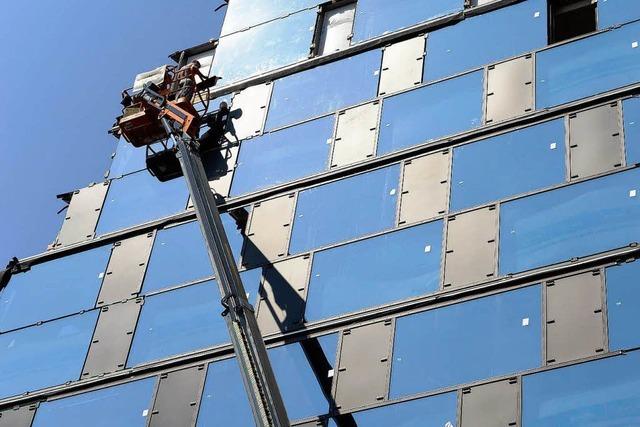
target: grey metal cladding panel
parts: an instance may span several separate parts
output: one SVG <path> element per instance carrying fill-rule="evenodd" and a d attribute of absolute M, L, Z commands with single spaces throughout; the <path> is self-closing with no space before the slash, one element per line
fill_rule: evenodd
<path fill-rule="evenodd" d="M 232 128 L 228 137 L 232 142 L 236 137 L 240 140 L 245 139 L 260 134 L 262 130 L 271 96 L 272 84 L 266 83 L 260 85 L 249 87 L 235 94 L 232 101 L 231 112 L 231 122 Z"/>
<path fill-rule="evenodd" d="M 295 194 L 290 194 L 278 198 L 256 203 L 253 208 L 244 248 L 242 262 L 246 267 L 260 266 L 268 261 L 277 259 L 286 256 L 291 225 L 295 202 Z"/>
<path fill-rule="evenodd" d="M 343 333 L 336 382 L 336 404 L 338 408 L 344 411 L 375 403 L 384 400 L 387 395 L 388 385 L 387 377 L 389 370 L 392 333 L 392 325 L 390 321 L 385 321 L 347 330 Z"/>
<path fill-rule="evenodd" d="M 154 240 L 154 232 L 137 236 L 116 243 L 113 248 L 102 287 L 99 294 L 97 306 L 101 306 L 129 299 L 137 295 L 141 288 Z"/>
<path fill-rule="evenodd" d="M 224 197 L 228 197 L 231 185 L 233 175 L 236 165 L 237 157 L 239 146 L 234 146 L 227 149 L 208 152 L 203 155 L 203 162 L 209 183 L 210 188 L 216 193 Z M 188 207 L 193 207 L 192 202 L 190 198 Z"/>
<path fill-rule="evenodd" d="M 614 103 L 569 115 L 570 174 L 572 179 L 584 177 L 612 170 L 621 167 L 623 163 L 623 154 L 624 150 L 622 138 L 620 110 L 617 103 Z"/>
<path fill-rule="evenodd" d="M 547 363 L 558 363 L 577 359 L 597 354 L 605 351 L 605 340 L 602 291 L 603 287 L 601 274 L 588 272 L 546 283 L 546 309 Z"/>
<path fill-rule="evenodd" d="M 56 244 L 58 246 L 65 246 L 84 241 L 93 238 L 100 213 L 110 184 L 107 182 L 93 185 L 79 190 L 74 193 L 69 206 L 60 232 Z"/>
<path fill-rule="evenodd" d="M 374 102 L 343 111 L 338 116 L 337 127 L 332 156 L 331 167 L 337 167 L 347 165 L 373 157 L 375 154 L 376 138 L 376 131 L 378 125 L 379 101 Z"/>
<path fill-rule="evenodd" d="M 405 162 L 402 183 L 399 220 L 400 224 L 419 222 L 445 213 L 447 209 L 449 188 L 449 165 L 450 151 L 445 151 L 414 159 Z"/>
<path fill-rule="evenodd" d="M 149 423 L 149 427 L 166 427 L 189 426 L 194 425 L 197 414 L 197 403 L 201 393 L 205 375 L 205 371 L 204 366 L 195 366 L 195 367 L 167 373 L 160 376 L 159 385 Z"/>
<path fill-rule="evenodd" d="M 533 83 L 534 63 L 532 55 L 528 55 L 488 67 L 486 110 L 486 123 L 496 122 L 519 116 L 534 110 L 534 87 Z"/>
<path fill-rule="evenodd" d="M 517 379 L 514 379 L 463 389 L 462 400 L 462 404 L 461 427 L 499 427 L 516 426 L 518 421 L 518 399 L 519 385 Z"/>
<path fill-rule="evenodd" d="M 82 378 L 113 372 L 124 369 L 136 324 L 143 302 L 142 297 L 138 299 L 103 307 L 102 307 L 82 374 Z"/>
<path fill-rule="evenodd" d="M 318 55 L 324 55 L 343 50 L 349 47 L 352 32 L 355 13 L 355 8 L 356 4 L 355 2 L 325 12 L 322 27 L 318 50 Z"/>
<path fill-rule="evenodd" d="M 425 46 L 426 40 L 424 36 L 420 36 L 415 38 L 404 41 L 385 47 L 384 49 L 379 89 L 379 95 L 389 94 L 418 85 L 422 82 L 423 68 L 425 53 Z"/>
<path fill-rule="evenodd" d="M 7 409 L 1 412 L 0 413 L 0 427 L 30 427 L 32 423 L 37 407 L 34 405 L 25 406 Z"/>
<path fill-rule="evenodd" d="M 310 256 L 304 256 L 277 263 L 264 269 L 264 280 L 260 289 L 260 298 L 257 309 L 257 318 L 260 329 L 263 335 L 274 333 L 281 331 L 285 332 L 298 328 L 303 324 L 304 309 L 306 300 L 308 273 L 310 265 Z"/>
<path fill-rule="evenodd" d="M 489 207 L 448 218 L 447 245 L 445 259 L 444 287 L 461 287 L 494 277 L 496 268 L 496 261 L 498 222 L 497 210 L 493 207 Z"/>

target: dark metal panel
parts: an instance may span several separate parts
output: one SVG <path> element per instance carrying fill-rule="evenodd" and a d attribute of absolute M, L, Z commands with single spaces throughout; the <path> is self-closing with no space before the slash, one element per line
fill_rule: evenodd
<path fill-rule="evenodd" d="M 462 394 L 462 404 L 461 427 L 499 427 L 516 426 L 518 423 L 518 400 L 519 384 L 516 378 L 509 380 L 463 389 Z"/>
<path fill-rule="evenodd" d="M 595 355 L 605 350 L 604 318 L 602 309 L 603 305 L 603 287 L 601 274 L 597 271 L 581 274 L 552 281 L 546 283 L 546 336 L 547 340 L 546 351 L 547 364 L 558 363 Z"/>
<path fill-rule="evenodd" d="M 165 427 L 192 426 L 196 420 L 197 412 L 197 403 L 201 395 L 205 374 L 204 365 L 162 374 L 160 378 L 154 404 L 149 423 L 149 427 Z"/>
<path fill-rule="evenodd" d="M 109 182 L 104 182 L 81 189 L 74 192 L 61 229 L 56 242 L 56 246 L 64 246 L 88 240 L 94 237 L 96 227 L 98 220 L 109 186 Z"/>
<path fill-rule="evenodd" d="M 27 406 L 17 407 L 4 410 L 5 411 L 0 412 L 0 427 L 30 427 L 34 418 L 37 407 L 36 405 L 29 405 Z"/>
<path fill-rule="evenodd" d="M 496 261 L 498 222 L 498 215 L 495 206 L 466 213 L 449 218 L 448 223 L 445 262 L 444 287 L 461 287 L 494 277 L 496 269 Z"/>
<path fill-rule="evenodd" d="M 102 306 L 126 300 L 138 295 L 141 288 L 154 240 L 154 232 L 137 236 L 115 243 L 112 251 L 107 270 L 100 292 L 98 299 L 97 306 Z"/>
<path fill-rule="evenodd" d="M 486 115 L 486 124 L 505 120 L 531 112 L 534 108 L 534 87 L 533 83 L 534 63 L 532 54 L 488 67 L 487 82 Z"/>
<path fill-rule="evenodd" d="M 379 102 L 374 102 L 340 112 L 338 116 L 337 129 L 334 144 L 331 163 L 331 167 L 338 167 L 350 164 L 375 156 L 376 132 L 378 124 Z"/>
<path fill-rule="evenodd" d="M 124 369 L 136 324 L 143 302 L 142 297 L 138 299 L 103 307 L 102 307 L 82 374 L 82 378 L 91 377 Z"/>
<path fill-rule="evenodd" d="M 235 94 L 232 101 L 231 112 L 231 128 L 227 138 L 232 141 L 237 139 L 242 140 L 260 134 L 262 131 L 271 95 L 272 87 L 271 83 L 267 83 L 249 87 Z"/>
<path fill-rule="evenodd" d="M 388 375 L 390 364 L 390 353 L 392 334 L 392 321 L 385 321 L 347 330 L 343 333 L 336 379 L 336 405 L 342 412 L 366 405 L 377 403 L 385 399 L 388 393 Z"/>
<path fill-rule="evenodd" d="M 574 179 L 585 177 L 605 172 L 622 167 L 624 154 L 621 126 L 620 110 L 617 103 L 613 103 L 569 115 L 570 177 Z"/>
<path fill-rule="evenodd" d="M 290 194 L 281 197 L 257 203 L 253 207 L 252 214 L 245 242 L 242 261 L 243 265 L 248 267 L 259 266 L 271 260 L 275 260 L 287 255 L 288 242 L 295 203 L 295 194 Z"/>
<path fill-rule="evenodd" d="M 449 189 L 449 173 L 450 153 L 449 150 L 406 161 L 404 165 L 400 205 L 399 224 L 419 222 L 445 213 L 447 208 Z"/>
<path fill-rule="evenodd" d="M 310 256 L 303 256 L 274 264 L 264 269 L 264 280 L 260 289 L 260 298 L 257 308 L 257 318 L 260 329 L 263 335 L 289 331 L 300 327 L 303 323 L 304 307 L 307 291 L 307 281 L 310 262 Z"/>
<path fill-rule="evenodd" d="M 418 37 L 387 46 L 383 50 L 383 58 L 379 89 L 379 95 L 389 94 L 402 90 L 414 87 L 422 82 L 423 68 L 425 53 L 425 44 L 426 40 L 424 36 L 418 36 Z"/>

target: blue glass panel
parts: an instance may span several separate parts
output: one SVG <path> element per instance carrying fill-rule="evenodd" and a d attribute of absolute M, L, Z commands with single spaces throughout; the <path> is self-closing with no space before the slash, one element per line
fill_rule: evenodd
<path fill-rule="evenodd" d="M 378 155 L 384 154 L 457 133 L 481 126 L 483 103 L 483 72 L 479 71 L 468 74 L 387 98 L 383 102 L 381 123 L 378 147 Z"/>
<path fill-rule="evenodd" d="M 262 276 L 262 271 L 261 267 L 256 269 L 240 272 L 240 276 L 245 290 L 248 301 L 251 304 L 255 307 L 257 303 L 258 299 L 257 298 L 261 280 Z"/>
<path fill-rule="evenodd" d="M 501 8 L 492 12 L 468 18 L 459 23 L 430 33 L 427 39 L 427 52 L 424 71 L 424 82 L 432 81 L 537 49 L 547 45 L 547 9 L 546 0 L 529 0 L 518 4 Z"/>
<path fill-rule="evenodd" d="M 299 193 L 290 246 L 290 254 L 301 253 L 311 249 L 394 227 L 397 198 L 397 189 L 399 182 L 399 165 L 389 167 L 305 190 Z"/>
<path fill-rule="evenodd" d="M 638 189 L 640 171 L 636 169 L 531 196 L 503 204 L 500 209 L 500 241 L 499 270 L 501 274 L 514 273 L 539 267 L 624 246 L 640 239 L 640 197 L 633 197 L 633 190 Z"/>
<path fill-rule="evenodd" d="M 463 10 L 463 0 L 396 0 L 392 2 L 385 0 L 358 0 L 355 20 L 353 42 L 358 42 L 414 25 L 432 19 Z"/>
<path fill-rule="evenodd" d="M 327 166 L 334 126 L 334 116 L 329 116 L 258 137 L 243 141 L 241 147 L 231 189 L 231 195 L 236 196 L 308 176 L 325 170 Z"/>
<path fill-rule="evenodd" d="M 381 50 L 373 50 L 282 78 L 274 83 L 273 91 L 266 124 L 266 129 L 270 130 L 335 111 L 376 97 L 378 85 L 378 77 L 381 61 Z"/>
<path fill-rule="evenodd" d="M 623 101 L 624 132 L 626 155 L 626 162 L 628 165 L 640 163 L 640 98 L 631 98 Z"/>
<path fill-rule="evenodd" d="M 317 16 L 317 11 L 312 9 L 294 14 L 282 19 L 277 20 L 220 38 L 213 61 L 210 74 L 222 77 L 221 85 L 225 85 L 276 69 L 308 58 L 314 33 Z"/>
<path fill-rule="evenodd" d="M 598 20 L 598 29 L 606 29 L 618 24 L 623 24 L 630 21 L 640 19 L 640 3 L 636 0 L 599 0 L 597 4 Z"/>
<path fill-rule="evenodd" d="M 247 224 L 245 223 L 238 224 L 234 218 L 229 213 L 221 214 L 221 219 L 233 254 L 236 261 L 240 260 L 244 238 L 244 233 Z M 250 206 L 237 209 L 243 209 L 247 212 L 246 217 L 247 218 L 251 211 Z"/>
<path fill-rule="evenodd" d="M 640 352 L 633 352 L 625 355 L 549 371 L 523 377 L 523 427 L 548 427 L 552 426 L 575 427 L 632 426 L 640 425 L 640 395 L 637 390 L 640 385 Z"/>
<path fill-rule="evenodd" d="M 221 314 L 219 293 L 215 281 L 210 281 L 204 283 L 174 290 L 145 298 L 127 363 L 129 367 L 209 347 L 227 342 L 228 336 L 224 320 Z"/>
<path fill-rule="evenodd" d="M 441 249 L 443 234 L 443 221 L 437 221 L 315 253 L 305 312 L 305 318 L 308 322 L 317 320 L 434 292 L 439 288 Z"/>
<path fill-rule="evenodd" d="M 38 408 L 34 420 L 33 427 L 84 427 L 88 426 L 97 427 L 144 427 L 147 422 L 146 414 L 150 413 L 156 378 L 154 377 L 61 399 L 42 403 Z"/>
<path fill-rule="evenodd" d="M 427 398 L 415 400 L 374 409 L 353 414 L 358 426 L 375 427 L 386 427 L 390 426 L 401 427 L 455 427 L 457 424 L 457 393 L 453 392 Z"/>
<path fill-rule="evenodd" d="M 208 277 L 214 274 L 198 221 L 194 221 L 186 224 L 158 231 L 154 244 L 142 289 L 143 293 L 147 293 Z"/>
<path fill-rule="evenodd" d="M 565 181 L 564 123 L 562 118 L 552 121 L 463 146 L 453 149 L 453 166 L 451 196 L 451 210 L 455 211 L 561 183 Z"/>
<path fill-rule="evenodd" d="M 33 266 L 27 273 L 13 275 L 6 288 L 0 293 L 0 331 L 10 330 L 93 308 L 97 299 L 110 254 L 111 246 L 105 246 Z"/>
<path fill-rule="evenodd" d="M 393 398 L 517 372 L 541 366 L 541 286 L 530 287 L 436 309 L 398 319 L 396 325 L 395 343 L 393 355 L 390 396 Z"/>
<path fill-rule="evenodd" d="M 640 23 L 626 25 L 618 29 L 606 32 L 540 52 L 536 56 L 536 104 L 538 109 L 551 107 L 635 83 L 640 80 L 640 49 L 631 47 L 640 39 Z"/>
<path fill-rule="evenodd" d="M 114 158 L 113 158 L 109 172 L 109 177 L 116 178 L 126 174 L 146 169 L 146 150 L 143 148 L 136 148 L 121 138 L 118 142 Z"/>
<path fill-rule="evenodd" d="M 79 379 L 97 319 L 98 310 L 93 311 L 0 335 L 0 398 L 21 394 L 25 392 L 62 384 L 68 381 L 75 381 Z"/>
<path fill-rule="evenodd" d="M 606 285 L 607 293 L 609 345 L 611 350 L 626 349 L 640 346 L 640 330 L 637 326 L 640 319 L 640 262 L 634 262 L 606 269 Z"/>
<path fill-rule="evenodd" d="M 221 34 L 224 35 L 256 25 L 310 7 L 322 2 L 322 0 L 235 0 L 228 4 Z"/>
<path fill-rule="evenodd" d="M 185 210 L 189 192 L 183 179 L 176 179 L 164 183 L 160 182 L 146 171 L 142 171 L 137 173 L 125 176 L 124 178 L 112 180 L 99 220 L 96 233 L 100 235 L 171 215 Z"/>

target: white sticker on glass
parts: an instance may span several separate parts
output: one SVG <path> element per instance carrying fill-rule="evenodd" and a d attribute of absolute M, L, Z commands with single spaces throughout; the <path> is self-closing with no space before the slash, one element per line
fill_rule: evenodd
<path fill-rule="evenodd" d="M 534 14 L 534 18 L 536 18 L 540 17 L 541 13 L 538 11 L 537 10 Z"/>
<path fill-rule="evenodd" d="M 396 193 L 396 189 L 394 188 L 395 189 L 391 189 L 389 193 L 391 196 L 395 195 Z"/>
<path fill-rule="evenodd" d="M 637 190 L 635 189 L 629 191 L 629 197 L 631 197 L 632 198 L 637 196 Z"/>
<path fill-rule="evenodd" d="M 101 279 L 104 277 L 104 272 L 100 272 L 98 275 L 98 278 Z"/>
<path fill-rule="evenodd" d="M 147 410 L 149 409 L 145 409 L 144 411 L 143 409 L 142 415 L 143 417 L 147 417 L 149 411 Z"/>
<path fill-rule="evenodd" d="M 557 144 L 555 142 L 550 144 L 550 148 L 551 150 L 555 150 L 557 148 Z"/>
<path fill-rule="evenodd" d="M 330 369 L 328 372 L 328 378 L 332 378 L 334 375 L 334 369 Z"/>
<path fill-rule="evenodd" d="M 529 318 L 523 318 L 522 320 L 522 324 L 523 328 L 525 326 L 529 326 L 530 320 Z"/>
<path fill-rule="evenodd" d="M 427 253 L 431 252 L 431 245 L 427 245 L 426 247 L 425 245 L 424 252 Z"/>
<path fill-rule="evenodd" d="M 639 44 L 637 41 L 633 41 L 631 46 L 635 49 L 636 48 L 640 45 Z"/>

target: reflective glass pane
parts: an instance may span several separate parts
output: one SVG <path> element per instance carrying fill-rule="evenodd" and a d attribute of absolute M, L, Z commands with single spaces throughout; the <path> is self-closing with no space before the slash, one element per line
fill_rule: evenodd
<path fill-rule="evenodd" d="M 636 169 L 554 190 L 505 203 L 500 207 L 500 241 L 499 270 L 501 274 L 514 273 L 539 267 L 628 245 L 640 237 L 640 197 L 638 183 L 640 176 L 640 171 Z"/>
<path fill-rule="evenodd" d="M 129 367 L 160 359 L 214 346 L 228 341 L 228 335 L 224 320 L 221 314 L 219 291 L 214 280 L 200 284 L 186 287 L 147 297 L 144 302 L 135 332 L 131 349 L 127 363 Z"/>
<path fill-rule="evenodd" d="M 109 174 L 109 178 L 116 178 L 129 173 L 140 171 L 146 168 L 146 150 L 143 148 L 137 148 L 127 142 L 122 138 L 118 141 L 116 150 L 110 167 Z"/>
<path fill-rule="evenodd" d="M 301 253 L 311 249 L 361 236 L 394 227 L 399 179 L 399 164 L 389 167 L 305 190 L 299 193 L 290 244 L 290 254 Z"/>
<path fill-rule="evenodd" d="M 161 230 L 157 232 L 142 289 L 143 293 L 147 293 L 208 277 L 214 274 L 199 224 L 196 220 L 189 223 Z"/>
<path fill-rule="evenodd" d="M 321 172 L 327 168 L 335 119 L 333 115 L 243 141 L 241 145 L 237 166 L 234 174 L 231 192 L 232 197 L 291 181 Z"/>
<path fill-rule="evenodd" d="M 630 21 L 635 20 L 640 18 L 640 3 L 636 0 L 599 0 L 597 4 L 598 22 L 598 29 L 606 29 L 618 24 L 623 24 Z"/>
<path fill-rule="evenodd" d="M 392 2 L 385 0 L 357 0 L 356 15 L 353 33 L 353 42 L 358 42 L 418 24 L 422 22 L 462 10 L 463 6 L 463 0 L 396 0 Z"/>
<path fill-rule="evenodd" d="M 75 381 L 79 379 L 97 319 L 98 311 L 94 310 L 89 312 L 0 335 L 0 398 L 7 397 L 52 386 L 63 384 L 68 381 Z"/>
<path fill-rule="evenodd" d="M 317 16 L 317 11 L 313 9 L 294 14 L 282 19 L 277 20 L 220 38 L 213 61 L 210 74 L 222 77 L 220 85 L 225 85 L 276 69 L 308 58 L 312 42 Z"/>
<path fill-rule="evenodd" d="M 250 207 L 244 207 L 236 210 L 236 211 L 243 210 L 246 212 L 242 215 L 238 214 L 238 217 L 246 218 L 244 220 L 238 221 L 228 213 L 221 214 L 221 219 L 233 254 L 236 261 L 240 260 L 244 238 L 244 232 L 246 228 L 246 221 L 251 211 Z"/>
<path fill-rule="evenodd" d="M 256 269 L 240 272 L 240 276 L 245 290 L 247 299 L 249 303 L 255 307 L 258 301 L 258 293 L 262 276 L 262 268 L 256 268 Z"/>
<path fill-rule="evenodd" d="M 547 45 L 547 6 L 545 0 L 530 0 L 473 17 L 467 18 L 461 22 L 429 33 L 427 40 L 427 52 L 424 73 L 424 81 L 432 81 L 537 49 Z"/>
<path fill-rule="evenodd" d="M 390 396 L 393 398 L 512 373 L 541 366 L 541 290 L 538 285 L 441 308 L 397 319 L 391 381 Z"/>
<path fill-rule="evenodd" d="M 381 61 L 381 50 L 373 50 L 285 77 L 275 81 L 265 129 L 269 130 L 335 111 L 377 97 L 378 77 Z"/>
<path fill-rule="evenodd" d="M 640 262 L 634 262 L 606 269 L 607 308 L 608 322 L 609 344 L 610 350 L 626 349 L 640 346 L 640 331 L 637 326 L 640 319 Z"/>
<path fill-rule="evenodd" d="M 176 179 L 162 183 L 146 171 L 142 171 L 112 181 L 99 220 L 96 233 L 100 235 L 171 215 L 185 210 L 188 197 L 188 192 L 184 179 Z"/>
<path fill-rule="evenodd" d="M 132 382 L 57 400 L 42 403 L 37 410 L 33 427 L 52 427 L 56 426 L 73 427 L 84 427 L 88 426 L 97 427 L 146 427 L 148 413 L 150 413 L 156 377 L 146 379 Z"/>
<path fill-rule="evenodd" d="M 111 246 L 105 246 L 33 266 L 27 273 L 13 275 L 10 281 L 0 294 L 0 330 L 5 331 L 56 318 L 93 308 L 95 306 L 111 251 Z"/>
<path fill-rule="evenodd" d="M 640 163 L 640 98 L 631 98 L 623 101 L 624 133 L 626 156 L 626 163 L 629 165 Z"/>
<path fill-rule="evenodd" d="M 453 152 L 453 173 L 451 183 L 451 211 L 459 210 L 561 183 L 565 182 L 565 151 L 563 118 L 455 148 Z"/>
<path fill-rule="evenodd" d="M 634 47 L 640 40 L 640 23 L 634 23 L 606 32 L 540 52 L 536 56 L 536 104 L 538 109 L 554 106 L 604 92 L 640 81 L 640 49 Z"/>
<path fill-rule="evenodd" d="M 386 427 L 390 426 L 403 427 L 455 427 L 457 424 L 457 393 L 453 392 L 435 396 L 392 405 L 352 414 L 359 426 L 374 427 Z"/>
<path fill-rule="evenodd" d="M 575 427 L 628 426 L 640 425 L 640 395 L 637 391 L 640 386 L 640 352 L 632 352 L 624 355 L 526 376 L 523 380 L 523 405 L 522 423 L 523 427 L 547 427 L 552 426 Z"/>
<path fill-rule="evenodd" d="M 387 98 L 383 101 L 381 124 L 378 145 L 378 155 L 384 154 L 478 127 L 482 124 L 483 86 L 483 71 L 478 71 L 407 92 Z"/>
<path fill-rule="evenodd" d="M 434 292 L 439 288 L 441 250 L 443 230 L 442 220 L 397 231 L 380 236 L 315 253 L 313 259 L 313 264 L 305 311 L 305 320 L 313 321 Z"/>
<path fill-rule="evenodd" d="M 322 2 L 321 0 L 235 0 L 228 4 L 221 34 L 224 35 L 256 25 L 310 7 Z"/>

